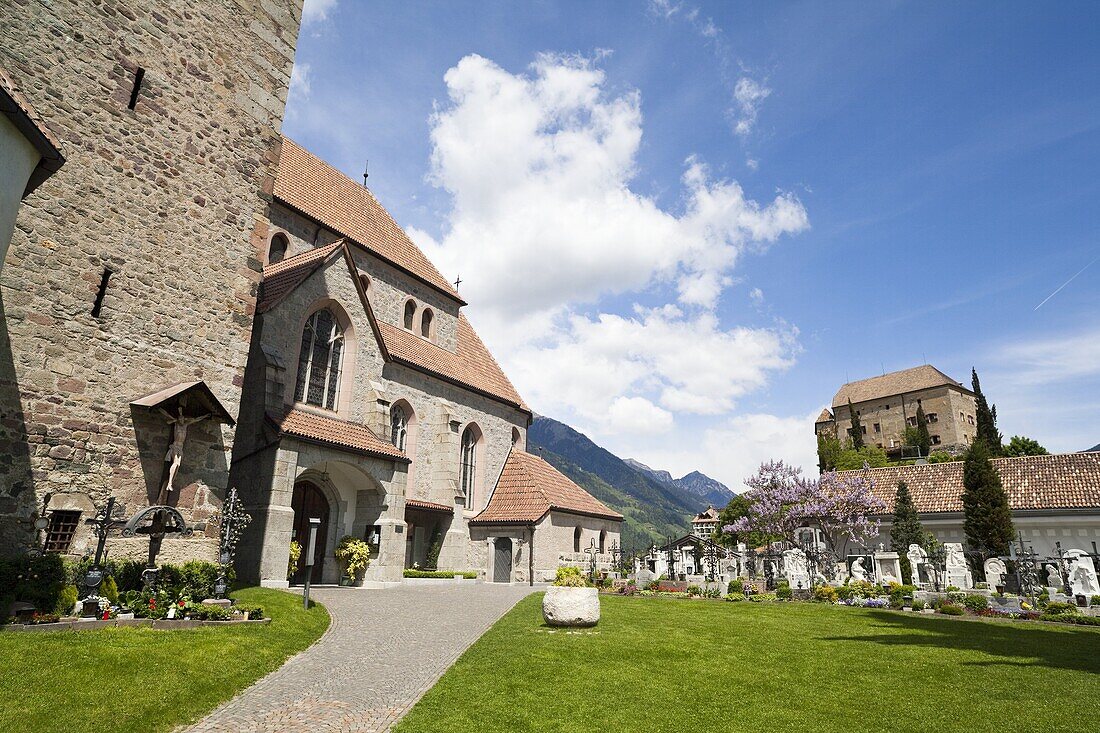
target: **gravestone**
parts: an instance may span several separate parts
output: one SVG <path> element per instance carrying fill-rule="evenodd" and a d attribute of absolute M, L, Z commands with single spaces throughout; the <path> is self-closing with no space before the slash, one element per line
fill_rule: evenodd
<path fill-rule="evenodd" d="M 893 552 L 883 552 L 882 551 L 874 553 L 874 562 L 876 575 L 879 582 L 884 585 L 891 583 L 901 584 L 903 580 L 901 569 L 899 553 Z"/>
<path fill-rule="evenodd" d="M 873 581 L 873 558 L 870 556 L 856 555 L 849 555 L 847 561 L 849 581 Z"/>
<path fill-rule="evenodd" d="M 964 552 L 961 543 L 944 543 L 946 554 L 946 583 L 948 587 L 954 586 L 962 590 L 971 590 L 974 586 L 972 575 L 967 565 Z"/>
<path fill-rule="evenodd" d="M 1069 564 L 1068 572 L 1070 579 L 1070 584 L 1074 595 L 1082 595 L 1089 599 L 1094 595 L 1100 594 L 1100 585 L 1098 585 L 1097 576 L 1092 558 L 1082 550 L 1075 549 L 1067 552 L 1067 556 Z"/>
<path fill-rule="evenodd" d="M 992 557 L 985 561 L 983 569 L 986 582 L 991 590 L 1004 586 L 1007 569 L 1004 561 L 997 557 Z"/>
<path fill-rule="evenodd" d="M 794 548 L 783 552 L 784 575 L 792 589 L 807 589 L 811 587 L 807 561 L 805 554 L 800 548 Z"/>

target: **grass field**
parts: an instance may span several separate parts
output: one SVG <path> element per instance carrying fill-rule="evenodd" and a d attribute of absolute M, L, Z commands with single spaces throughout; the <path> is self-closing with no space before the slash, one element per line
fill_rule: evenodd
<path fill-rule="evenodd" d="M 118 628 L 91 631 L 0 633 L 0 732 L 44 733 L 92 730 L 130 733 L 172 730 L 175 726 L 194 721 L 259 678 L 279 667 L 288 657 L 312 644 L 329 625 L 329 613 L 320 605 L 304 611 L 300 595 L 250 587 L 232 594 L 243 603 L 260 604 L 273 620 L 269 625 L 249 625 L 169 631 L 137 628 Z"/>
<path fill-rule="evenodd" d="M 766 604 L 601 597 L 603 618 L 595 630 L 553 632 L 542 624 L 539 593 L 522 601 L 471 648 L 396 728 L 398 733 L 528 731 L 552 732 L 633 731 L 657 732 L 722 731 L 902 732 L 1071 731 L 1096 730 L 1100 695 L 1100 632 L 1092 629 L 970 621 L 906 613 L 811 604 Z"/>

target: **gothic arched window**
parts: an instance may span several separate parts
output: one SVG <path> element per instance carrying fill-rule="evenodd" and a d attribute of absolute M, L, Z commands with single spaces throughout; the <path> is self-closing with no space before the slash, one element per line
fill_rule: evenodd
<path fill-rule="evenodd" d="M 434 315 L 431 309 L 426 308 L 422 313 L 420 329 L 422 337 L 430 339 L 432 334 L 432 326 Z"/>
<path fill-rule="evenodd" d="M 606 537 L 607 533 L 606 530 L 601 530 L 599 537 L 599 553 L 606 553 Z"/>
<path fill-rule="evenodd" d="M 268 259 L 268 264 L 274 264 L 280 262 L 285 258 L 289 245 L 288 238 L 283 233 L 277 233 L 272 238 L 269 246 Z"/>
<path fill-rule="evenodd" d="M 480 436 L 480 432 L 476 425 L 470 424 L 463 432 L 461 440 L 461 461 L 460 480 L 461 489 L 465 497 L 465 508 L 470 509 L 474 507 L 475 482 L 476 474 L 477 446 Z"/>
<path fill-rule="evenodd" d="M 406 301 L 404 308 L 403 322 L 404 326 L 407 330 L 413 330 L 415 320 L 416 308 L 416 302 L 410 299 L 411 300 Z"/>
<path fill-rule="evenodd" d="M 573 546 L 573 552 L 578 554 L 581 550 L 581 539 L 582 531 L 580 527 L 576 527 L 574 531 Z"/>
<path fill-rule="evenodd" d="M 408 433 L 408 419 L 405 410 L 401 405 L 396 405 L 391 408 L 391 441 L 395 447 L 402 451 L 406 450 L 406 445 Z"/>
<path fill-rule="evenodd" d="M 334 314 L 326 308 L 317 311 L 309 318 L 303 330 L 298 366 L 295 400 L 335 411 L 339 391 L 340 369 L 343 347 L 343 332 Z"/>

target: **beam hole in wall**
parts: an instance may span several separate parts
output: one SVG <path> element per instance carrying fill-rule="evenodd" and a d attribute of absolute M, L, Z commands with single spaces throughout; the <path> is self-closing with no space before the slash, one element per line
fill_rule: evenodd
<path fill-rule="evenodd" d="M 145 73 L 144 68 L 139 67 L 136 71 L 134 76 L 132 89 L 128 105 L 129 110 L 134 110 L 136 106 L 137 101 Z"/>
<path fill-rule="evenodd" d="M 105 296 L 110 278 L 113 272 L 110 268 L 104 268 L 93 305 L 91 311 L 91 315 L 94 319 L 100 317 Z"/>

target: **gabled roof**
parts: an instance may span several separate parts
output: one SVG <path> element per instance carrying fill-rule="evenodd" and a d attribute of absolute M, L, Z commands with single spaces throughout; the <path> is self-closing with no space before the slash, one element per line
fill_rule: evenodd
<path fill-rule="evenodd" d="M 509 524 L 537 522 L 553 510 L 619 521 L 623 519 L 622 515 L 610 509 L 542 459 L 524 451 L 513 448 L 506 461 L 496 487 L 485 509 L 471 520 L 469 524 Z"/>
<path fill-rule="evenodd" d="M 397 224 L 366 187 L 353 181 L 342 173 L 285 136 L 282 141 L 280 160 L 273 191 L 276 199 L 363 247 L 374 254 L 459 302 L 464 303 L 452 286 Z"/>
<path fill-rule="evenodd" d="M 693 523 L 716 523 L 719 519 L 719 512 L 712 506 L 708 506 L 708 508 L 694 517 Z"/>
<path fill-rule="evenodd" d="M 999 474 L 1012 510 L 1100 509 L 1100 453 L 1073 453 L 993 459 L 992 463 Z M 873 493 L 887 504 L 887 513 L 892 513 L 898 480 L 906 481 L 918 513 L 962 512 L 963 461 L 945 463 L 889 467 L 841 472 L 840 477 L 867 475 L 874 483 Z"/>
<path fill-rule="evenodd" d="M 364 293 L 360 292 L 362 303 L 379 344 L 385 361 L 399 363 L 486 395 L 527 412 L 531 411 L 463 314 L 458 316 L 457 345 L 455 353 L 415 334 L 377 319 Z M 362 287 L 356 275 L 355 264 L 344 239 L 328 245 L 312 249 L 281 261 L 264 267 L 257 307 L 257 313 L 264 313 L 274 307 L 320 268 L 342 255 L 349 272 L 360 291 Z"/>
<path fill-rule="evenodd" d="M 260 297 L 255 310 L 260 313 L 266 312 L 294 290 L 311 274 L 328 261 L 330 257 L 342 247 L 343 239 L 328 245 L 311 249 L 273 264 L 264 266 Z"/>
<path fill-rule="evenodd" d="M 14 125 L 40 153 L 41 159 L 31 174 L 21 197 L 28 195 L 53 173 L 60 169 L 65 161 L 60 144 L 48 127 L 38 115 L 28 100 L 4 69 L 0 66 L 0 111 L 8 117 Z"/>
<path fill-rule="evenodd" d="M 378 322 L 387 350 L 393 360 L 502 400 L 526 412 L 530 411 L 516 390 L 463 314 L 458 318 L 457 341 L 457 353 L 453 353 L 444 348 L 413 333 L 388 323 Z"/>
<path fill-rule="evenodd" d="M 728 551 L 716 543 L 710 540 L 699 537 L 692 533 L 690 533 L 657 548 L 658 552 L 667 552 L 670 548 L 677 549 L 686 545 L 699 546 L 713 546 L 721 550 L 724 555 Z"/>
<path fill-rule="evenodd" d="M 853 403 L 858 403 L 946 385 L 961 389 L 966 392 L 970 391 L 934 367 L 927 364 L 845 384 L 835 394 L 832 401 L 832 408 L 846 405 L 849 400 Z"/>
<path fill-rule="evenodd" d="M 828 410 L 830 409 L 824 408 L 815 422 L 818 423 L 822 423 L 832 421 L 834 418 L 833 414 Z"/>
<path fill-rule="evenodd" d="M 197 417 L 205 414 L 214 419 L 232 426 L 236 423 L 228 410 L 224 407 L 203 380 L 175 384 L 131 401 L 130 405 L 151 409 L 162 409 L 172 414 L 182 409 L 185 417 Z"/>
<path fill-rule="evenodd" d="M 366 426 L 312 413 L 301 409 L 291 409 L 282 415 L 268 414 L 268 420 L 281 436 L 285 435 L 353 452 L 405 463 L 409 463 L 410 459 L 393 445 L 380 439 Z"/>

